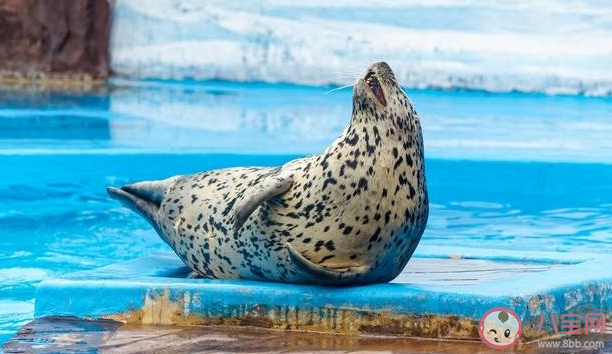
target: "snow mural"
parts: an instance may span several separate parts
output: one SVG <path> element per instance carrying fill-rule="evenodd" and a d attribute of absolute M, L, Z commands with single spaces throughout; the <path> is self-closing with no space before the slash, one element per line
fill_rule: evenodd
<path fill-rule="evenodd" d="M 451 0 L 373 1 L 363 2 L 342 0 L 297 2 L 288 0 L 237 1 L 227 0 L 206 1 L 191 0 L 116 0 L 111 42 L 112 69 L 116 75 L 132 78 L 220 80 L 277 82 L 314 85 L 340 85 L 352 82 L 372 62 L 382 60 L 389 62 L 403 85 L 415 88 L 453 88 L 495 91 L 514 91 L 603 96 L 612 94 L 612 3 L 606 0 L 529 1 L 525 0 L 468 1 Z"/>

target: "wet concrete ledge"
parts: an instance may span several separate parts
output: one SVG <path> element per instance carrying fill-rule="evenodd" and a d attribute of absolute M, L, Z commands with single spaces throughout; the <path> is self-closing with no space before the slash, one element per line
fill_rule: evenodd
<path fill-rule="evenodd" d="M 414 338 L 367 336 L 347 336 L 317 333 L 289 332 L 268 329 L 225 327 L 184 327 L 178 326 L 122 324 L 111 320 L 87 320 L 63 317 L 46 317 L 34 321 L 23 327 L 15 337 L 3 346 L 4 354 L 23 353 L 117 353 L 127 354 L 136 353 L 171 353 L 175 354 L 190 353 L 329 353 L 337 354 L 348 353 L 438 353 L 470 354 L 500 353 L 500 351 L 488 348 L 482 342 L 468 341 L 427 340 Z M 511 349 L 515 353 L 559 353 L 560 349 L 550 348 L 540 348 L 536 343 L 526 344 L 521 343 Z M 576 340 L 585 340 L 602 342 L 604 348 L 612 348 L 612 335 L 590 335 Z M 572 353 L 593 353 L 594 349 L 581 349 L 573 348 Z"/>
<path fill-rule="evenodd" d="M 393 283 L 355 287 L 325 287 L 245 281 L 230 281 L 199 279 L 186 279 L 187 270 L 174 254 L 160 254 L 42 282 L 36 291 L 35 316 L 72 316 L 91 319 L 113 319 L 127 324 L 200 326 L 204 325 L 251 326 L 275 329 L 353 334 L 406 336 L 443 339 L 478 340 L 478 320 L 491 307 L 504 306 L 514 310 L 523 322 L 522 341 L 527 342 L 555 335 L 551 323 L 544 323 L 541 333 L 537 333 L 541 314 L 559 316 L 567 313 L 584 314 L 593 312 L 612 313 L 612 258 L 606 255 L 521 252 L 460 248 L 432 248 L 422 245 L 403 273 Z"/>

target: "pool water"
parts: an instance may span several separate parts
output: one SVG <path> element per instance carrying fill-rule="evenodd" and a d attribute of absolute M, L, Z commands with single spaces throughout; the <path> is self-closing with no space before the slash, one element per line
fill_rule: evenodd
<path fill-rule="evenodd" d="M 65 273 L 97 267 L 168 249 L 145 221 L 106 196 L 105 186 L 223 167 L 245 165 L 279 165 L 296 157 L 319 152 L 337 136 L 347 123 L 351 112 L 350 89 L 325 95 L 326 89 L 283 85 L 181 82 L 133 82 L 113 81 L 109 87 L 92 93 L 48 92 L 0 90 L 0 343 L 4 342 L 22 325 L 32 319 L 35 287 L 41 280 Z M 410 90 L 409 94 L 422 118 L 425 139 L 427 176 L 431 203 L 430 219 L 421 244 L 502 249 L 612 253 L 612 112 L 612 99 L 475 92 Z"/>

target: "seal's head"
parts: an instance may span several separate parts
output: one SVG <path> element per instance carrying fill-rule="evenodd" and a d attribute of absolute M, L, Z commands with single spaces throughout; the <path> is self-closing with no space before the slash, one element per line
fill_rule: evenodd
<path fill-rule="evenodd" d="M 400 117 L 412 116 L 414 112 L 407 97 L 399 85 L 389 65 L 384 62 L 379 62 L 370 66 L 363 78 L 358 79 L 354 87 L 353 98 L 353 116 L 362 112 L 366 113 L 369 116 L 373 115 L 378 119 L 389 117 L 402 116 Z"/>

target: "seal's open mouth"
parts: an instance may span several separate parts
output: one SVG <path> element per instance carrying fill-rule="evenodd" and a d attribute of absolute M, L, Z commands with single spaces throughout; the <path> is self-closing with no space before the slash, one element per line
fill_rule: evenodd
<path fill-rule="evenodd" d="M 366 82 L 368 85 L 370 89 L 377 99 L 381 105 L 386 106 L 387 103 L 385 98 L 384 93 L 380 84 L 374 73 L 374 72 L 369 71 L 365 77 Z"/>

